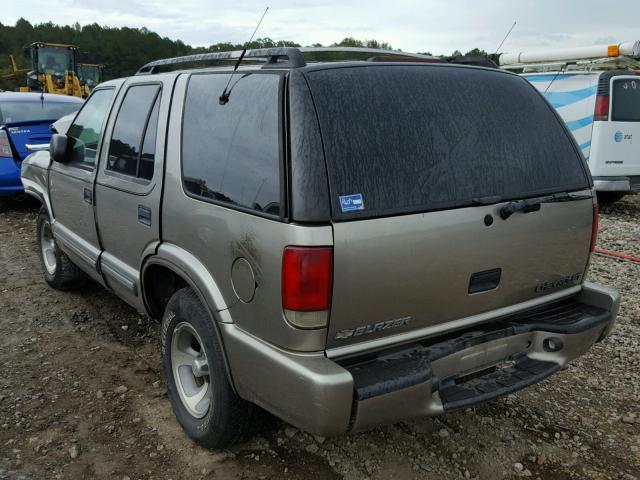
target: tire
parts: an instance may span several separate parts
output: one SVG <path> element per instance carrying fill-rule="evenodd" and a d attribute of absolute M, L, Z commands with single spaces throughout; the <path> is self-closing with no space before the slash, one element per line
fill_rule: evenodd
<path fill-rule="evenodd" d="M 52 287 L 59 290 L 66 290 L 78 288 L 85 284 L 87 277 L 67 256 L 58 246 L 52 233 L 49 214 L 44 206 L 42 206 L 37 217 L 37 238 L 39 249 L 41 263 L 45 280 Z"/>
<path fill-rule="evenodd" d="M 183 288 L 175 293 L 168 302 L 162 322 L 161 335 L 161 356 L 162 370 L 172 407 L 178 421 L 185 432 L 192 440 L 204 447 L 214 449 L 223 448 L 247 439 L 251 432 L 251 428 L 254 406 L 237 396 L 230 385 L 224 361 L 224 353 L 217 334 L 214 322 L 193 290 L 189 288 Z M 202 368 L 203 360 L 208 367 Z"/>
<path fill-rule="evenodd" d="M 598 203 L 603 204 L 611 204 L 616 202 L 620 200 L 625 196 L 625 192 L 602 191 L 598 191 L 597 194 Z"/>

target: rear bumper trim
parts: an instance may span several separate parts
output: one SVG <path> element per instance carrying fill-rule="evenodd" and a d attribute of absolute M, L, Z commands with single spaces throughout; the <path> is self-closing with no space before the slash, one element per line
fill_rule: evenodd
<path fill-rule="evenodd" d="M 596 191 L 634 192 L 640 190 L 640 176 L 623 176 L 619 177 L 593 177 L 594 183 L 594 187 Z"/>

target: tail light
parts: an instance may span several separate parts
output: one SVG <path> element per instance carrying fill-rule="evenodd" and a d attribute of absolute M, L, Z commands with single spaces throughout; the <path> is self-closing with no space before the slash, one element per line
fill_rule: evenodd
<path fill-rule="evenodd" d="M 592 227 L 591 240 L 590 251 L 593 252 L 595 248 L 597 240 L 599 217 L 598 218 L 599 213 L 598 206 L 594 204 L 593 211 L 593 216 Z"/>
<path fill-rule="evenodd" d="M 607 121 L 609 117 L 609 95 L 597 95 L 596 98 L 595 108 L 594 115 L 594 121 Z"/>
<path fill-rule="evenodd" d="M 6 131 L 0 129 L 0 157 L 8 157 L 12 158 L 13 154 L 7 133 Z"/>
<path fill-rule="evenodd" d="M 301 328 L 321 328 L 327 326 L 328 312 L 330 307 L 333 278 L 333 247 L 305 247 L 289 246 L 284 249 L 282 263 L 282 305 L 287 320 L 295 326 Z"/>

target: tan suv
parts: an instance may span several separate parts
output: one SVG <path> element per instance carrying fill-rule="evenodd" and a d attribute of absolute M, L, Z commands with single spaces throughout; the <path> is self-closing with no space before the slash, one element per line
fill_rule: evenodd
<path fill-rule="evenodd" d="M 408 61 L 354 61 L 306 63 L 306 49 L 284 48 L 248 51 L 232 66 L 240 52 L 210 54 L 152 62 L 135 76 L 99 84 L 64 134 L 53 135 L 49 153 L 36 153 L 23 162 L 22 177 L 26 191 L 43 202 L 37 229 L 46 281 L 56 289 L 78 287 L 88 276 L 152 318 L 162 318 L 162 365 L 173 408 L 186 434 L 207 447 L 223 447 L 247 433 L 256 405 L 311 433 L 327 436 L 465 407 L 506 394 L 545 379 L 605 337 L 612 327 L 620 300 L 617 291 L 583 281 L 597 231 L 597 210 L 589 171 L 572 137 L 546 100 L 523 78 L 494 69 Z M 223 66 L 166 72 L 178 64 L 219 61 Z M 373 56 L 381 52 L 365 50 L 356 53 Z"/>

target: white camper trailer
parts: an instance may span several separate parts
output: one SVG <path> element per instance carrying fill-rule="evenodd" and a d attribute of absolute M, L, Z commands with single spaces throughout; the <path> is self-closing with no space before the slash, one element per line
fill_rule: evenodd
<path fill-rule="evenodd" d="M 501 68 L 513 71 L 522 75 L 547 98 L 549 102 L 557 111 L 573 134 L 589 165 L 599 199 L 603 202 L 615 202 L 627 193 L 640 192 L 640 41 L 619 44 L 500 55 Z"/>

